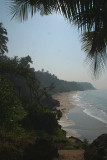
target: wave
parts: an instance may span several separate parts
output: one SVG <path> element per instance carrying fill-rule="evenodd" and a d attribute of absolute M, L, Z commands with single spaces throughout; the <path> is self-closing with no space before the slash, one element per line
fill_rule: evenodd
<path fill-rule="evenodd" d="M 75 102 L 81 101 L 80 100 L 81 97 L 77 94 L 79 93 L 77 93 L 73 95 L 71 99 Z"/>
<path fill-rule="evenodd" d="M 69 120 L 70 121 L 65 120 L 67 121 L 63 120 L 65 121 L 60 120 L 58 121 L 59 125 L 61 125 L 63 128 L 68 127 L 74 125 L 74 123 L 73 123 Z"/>
<path fill-rule="evenodd" d="M 87 115 L 96 119 L 106 124 L 107 124 L 107 114 L 102 110 L 101 110 L 96 109 L 96 111 L 88 109 L 84 109 L 83 112 L 87 114 Z"/>
<path fill-rule="evenodd" d="M 107 116 L 106 107 L 103 106 L 106 104 L 107 104 L 106 101 L 107 100 L 104 96 L 104 94 L 98 98 L 96 98 L 99 93 L 101 94 L 102 93 L 98 91 L 92 94 L 91 92 L 91 95 L 89 91 L 84 91 L 86 92 L 78 92 L 74 95 L 72 97 L 71 103 L 72 103 L 77 106 L 82 108 L 83 112 L 89 116 L 94 118 L 106 124 L 107 124 Z"/>

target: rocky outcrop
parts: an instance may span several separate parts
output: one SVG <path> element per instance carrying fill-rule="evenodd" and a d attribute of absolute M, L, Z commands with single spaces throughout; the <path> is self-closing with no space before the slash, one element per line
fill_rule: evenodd
<path fill-rule="evenodd" d="M 107 160 L 107 134 L 104 134 L 100 136 L 95 140 L 94 140 L 92 144 L 91 143 L 85 152 L 85 160 Z"/>

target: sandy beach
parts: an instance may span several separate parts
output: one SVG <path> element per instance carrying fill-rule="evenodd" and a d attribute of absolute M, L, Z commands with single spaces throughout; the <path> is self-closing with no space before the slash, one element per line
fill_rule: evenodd
<path fill-rule="evenodd" d="M 85 138 L 87 138 L 89 142 L 91 142 L 95 139 L 102 134 L 107 133 L 107 127 L 106 123 L 102 122 L 101 120 L 97 119 L 92 116 L 89 115 L 84 112 L 84 110 L 88 109 L 90 112 L 90 104 L 91 100 L 87 103 L 79 103 L 78 99 L 78 95 L 77 97 L 77 103 L 80 105 L 75 105 L 71 104 L 75 101 L 72 100 L 76 99 L 71 97 L 76 94 L 79 95 L 81 94 L 81 98 L 83 93 L 86 93 L 90 95 L 91 92 L 95 95 L 97 94 L 97 92 L 100 93 L 99 91 L 86 91 L 82 92 L 74 92 L 67 92 L 54 95 L 53 98 L 59 101 L 60 102 L 60 106 L 56 108 L 59 110 L 61 110 L 62 114 L 62 116 L 60 120 L 58 122 L 62 127 L 62 129 L 66 131 L 66 136 L 69 137 L 73 136 L 74 137 L 78 138 L 82 140 Z M 96 109 L 93 105 L 91 109 L 91 110 L 94 115 L 95 112 L 93 111 L 96 111 L 98 112 L 98 115 L 96 116 L 99 116 L 105 120 L 107 120 L 106 119 L 105 115 L 107 114 L 102 115 L 103 112 L 99 110 L 97 111 L 97 107 Z M 91 97 L 91 96 L 88 96 L 88 100 Z M 84 105 L 83 106 L 83 107 L 80 106 Z M 72 110 L 72 112 L 69 111 Z M 94 98 L 93 101 L 94 103 Z M 95 92 L 95 94 L 93 93 Z M 88 105 L 89 103 L 89 107 Z M 102 103 L 103 105 L 103 102 Z"/>
<path fill-rule="evenodd" d="M 66 131 L 66 136 L 68 137 L 72 136 L 77 137 L 81 136 L 80 135 L 79 136 L 75 130 L 67 129 L 63 128 L 64 127 L 66 127 L 70 125 L 74 125 L 74 122 L 70 120 L 66 117 L 66 114 L 70 112 L 69 111 L 75 107 L 76 106 L 71 103 L 71 99 L 70 98 L 71 94 L 75 94 L 77 92 L 75 91 L 71 91 L 73 92 L 69 92 L 61 93 L 53 95 L 53 98 L 59 101 L 60 102 L 60 106 L 56 108 L 59 110 L 61 110 L 62 114 L 62 116 L 60 120 L 58 122 L 62 127 L 63 129 L 64 130 Z"/>

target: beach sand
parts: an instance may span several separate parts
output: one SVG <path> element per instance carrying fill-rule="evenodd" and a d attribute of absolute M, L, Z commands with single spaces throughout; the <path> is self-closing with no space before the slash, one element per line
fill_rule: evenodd
<path fill-rule="evenodd" d="M 80 137 L 79 133 L 78 135 L 77 132 L 75 130 L 71 129 L 63 128 L 68 126 L 70 125 L 74 125 L 74 122 L 70 120 L 66 117 L 66 114 L 70 112 L 69 111 L 75 107 L 76 106 L 71 103 L 71 99 L 70 97 L 71 95 L 76 93 L 76 91 L 71 91 L 73 92 L 66 92 L 53 95 L 53 98 L 59 101 L 60 102 L 60 106 L 55 109 L 60 110 L 61 110 L 62 114 L 62 116 L 60 120 L 58 122 L 62 127 L 62 129 L 66 131 L 66 136 L 69 137 L 73 136 L 74 137 Z"/>

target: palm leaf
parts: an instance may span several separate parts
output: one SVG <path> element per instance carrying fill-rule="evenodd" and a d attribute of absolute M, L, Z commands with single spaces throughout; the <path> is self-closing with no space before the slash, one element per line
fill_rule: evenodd
<path fill-rule="evenodd" d="M 8 40 L 7 36 L 7 32 L 5 28 L 4 29 L 1 22 L 0 24 L 0 55 L 2 55 L 6 52 L 8 52 L 7 44 Z"/>
<path fill-rule="evenodd" d="M 65 17 L 71 24 L 71 22 L 75 25 L 76 25 L 83 35 L 82 36 L 83 49 L 88 53 L 88 57 L 91 57 L 94 61 L 94 71 L 97 71 L 97 67 L 98 68 L 96 64 L 99 64 L 99 61 L 101 61 L 100 65 L 101 64 L 106 64 L 101 62 L 104 60 L 103 54 L 105 57 L 106 53 L 107 39 L 107 0 L 11 0 L 12 4 L 11 5 L 11 10 L 12 18 L 16 17 L 17 18 L 21 19 L 21 21 L 23 21 L 27 19 L 30 12 L 31 16 L 33 16 L 38 10 L 42 12 L 42 14 L 46 15 L 51 14 L 54 12 L 59 13 Z M 101 65 L 98 66 L 101 67 Z"/>

